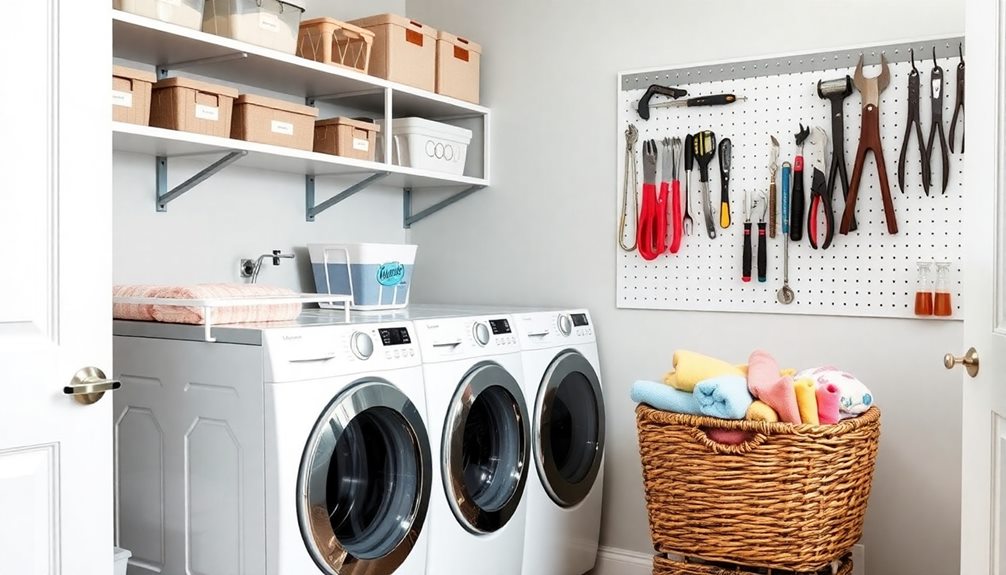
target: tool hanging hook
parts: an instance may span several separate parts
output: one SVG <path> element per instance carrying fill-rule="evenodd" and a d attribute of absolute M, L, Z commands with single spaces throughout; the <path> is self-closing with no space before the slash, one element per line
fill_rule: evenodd
<path fill-rule="evenodd" d="M 960 64 L 964 66 L 963 51 L 963 47 L 962 43 L 959 43 L 959 54 Z"/>
<path fill-rule="evenodd" d="M 910 55 L 913 73 L 918 73 L 918 70 L 915 63 L 914 54 L 914 49 L 910 47 Z"/>
<path fill-rule="evenodd" d="M 938 67 L 938 65 L 936 55 L 935 44 L 932 48 L 932 53 L 933 57 L 934 67 Z"/>

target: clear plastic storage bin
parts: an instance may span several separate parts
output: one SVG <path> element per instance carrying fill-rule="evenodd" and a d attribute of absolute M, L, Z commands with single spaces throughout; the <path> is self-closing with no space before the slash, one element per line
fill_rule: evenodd
<path fill-rule="evenodd" d="M 197 30 L 201 28 L 203 20 L 204 0 L 113 0 L 113 8 L 151 18 L 157 19 Z"/>
<path fill-rule="evenodd" d="M 235 39 L 292 54 L 296 52 L 298 35 L 301 18 L 306 6 L 306 0 L 206 0 L 203 16 L 202 29 L 206 32 Z"/>
<path fill-rule="evenodd" d="M 353 308 L 359 310 L 377 310 L 405 308 L 408 304 L 410 287 L 417 245 L 364 243 L 360 244 L 308 244 L 317 293 L 351 295 Z M 322 307 L 331 307 L 327 304 L 318 304 Z"/>

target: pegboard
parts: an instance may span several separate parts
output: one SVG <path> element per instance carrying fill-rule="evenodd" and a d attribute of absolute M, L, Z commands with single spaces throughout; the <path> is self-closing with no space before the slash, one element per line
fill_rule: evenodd
<path fill-rule="evenodd" d="M 933 47 L 944 74 L 944 128 L 949 142 L 950 121 L 956 98 L 955 84 L 959 45 L 963 38 L 951 38 L 758 60 L 620 74 L 618 94 L 616 210 L 620 216 L 625 150 L 625 131 L 630 122 L 640 131 L 636 146 L 637 196 L 641 203 L 643 140 L 659 140 L 711 129 L 719 140 L 729 136 L 733 146 L 730 186 L 732 224 L 727 230 L 719 227 L 720 186 L 718 153 L 709 168 L 709 184 L 718 236 L 711 240 L 705 232 L 697 162 L 692 173 L 689 208 L 695 224 L 677 254 L 665 253 L 653 261 L 645 261 L 637 251 L 626 252 L 617 246 L 617 303 L 620 308 L 687 310 L 913 318 L 918 261 L 951 261 L 950 282 L 956 308 L 952 319 L 961 319 L 963 159 L 959 146 L 961 126 L 957 126 L 957 153 L 950 153 L 948 190 L 941 194 L 942 162 L 938 144 L 932 154 L 933 184 L 927 198 L 922 185 L 920 156 L 913 129 L 906 160 L 905 191 L 898 188 L 897 171 L 908 113 L 908 75 L 911 70 L 909 49 L 913 47 L 921 79 L 920 119 L 927 141 L 931 124 L 930 87 Z M 792 163 L 798 151 L 794 136 L 801 124 L 822 127 L 828 134 L 829 168 L 832 145 L 830 102 L 817 96 L 817 81 L 852 76 L 860 54 L 865 54 L 865 76 L 878 75 L 881 53 L 889 60 L 891 83 L 881 95 L 881 136 L 899 230 L 895 236 L 887 233 L 875 161 L 868 155 L 856 207 L 858 230 L 842 236 L 838 231 L 845 205 L 840 184 L 834 190 L 835 240 L 828 250 L 814 250 L 807 240 L 806 213 L 810 206 L 810 161 L 805 168 L 804 241 L 789 243 L 789 282 L 797 297 L 789 306 L 777 302 L 777 291 L 783 284 L 783 238 L 780 215 L 776 238 L 768 240 L 768 282 L 741 282 L 744 191 L 758 192 L 769 189 L 770 134 L 780 140 L 778 200 L 782 202 L 781 167 L 784 160 Z M 650 120 L 642 120 L 635 109 L 640 96 L 651 83 L 688 89 L 688 97 L 725 93 L 746 96 L 748 100 L 725 106 L 688 108 L 651 108 Z M 850 179 L 859 142 L 861 99 L 856 90 L 844 101 L 846 166 Z M 630 222 L 626 238 L 635 233 L 635 222 Z M 757 217 L 752 216 L 753 234 L 757 236 Z M 657 95 L 651 102 L 667 100 Z M 661 176 L 658 156 L 658 189 Z M 682 198 L 685 174 L 682 166 Z"/>

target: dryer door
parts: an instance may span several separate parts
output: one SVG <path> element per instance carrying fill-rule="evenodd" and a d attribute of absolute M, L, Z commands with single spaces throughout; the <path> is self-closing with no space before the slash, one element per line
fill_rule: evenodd
<path fill-rule="evenodd" d="M 528 471 L 530 425 L 525 399 L 518 383 L 506 369 L 495 363 L 485 363 L 477 366 L 467 374 L 458 387 L 450 406 L 445 424 L 442 458 L 443 475 L 448 502 L 460 524 L 473 533 L 490 533 L 502 528 L 514 514 L 521 500 Z"/>
<path fill-rule="evenodd" d="M 538 392 L 535 408 L 535 459 L 545 489 L 556 503 L 563 507 L 571 507 L 582 501 L 590 492 L 601 466 L 605 436 L 605 415 L 603 398 L 599 378 L 589 361 L 577 351 L 567 350 L 559 354 L 547 368 Z"/>
<path fill-rule="evenodd" d="M 311 556 L 325 574 L 332 575 L 390 575 L 401 565 L 412 549 L 425 522 L 431 487 L 431 454 L 428 436 L 418 409 L 402 391 L 388 382 L 368 380 L 353 385 L 333 400 L 315 426 L 302 459 L 298 483 L 298 513 L 302 534 Z"/>

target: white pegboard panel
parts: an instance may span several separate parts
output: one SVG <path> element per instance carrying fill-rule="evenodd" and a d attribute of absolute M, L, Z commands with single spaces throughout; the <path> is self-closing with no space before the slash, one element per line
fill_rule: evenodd
<path fill-rule="evenodd" d="M 617 204 L 621 202 L 626 126 L 633 123 L 640 132 L 636 148 L 639 195 L 642 183 L 641 142 L 711 130 L 733 142 L 730 190 L 733 224 L 727 231 L 718 227 L 720 190 L 718 157 L 710 163 L 710 187 L 718 238 L 709 239 L 704 229 L 697 163 L 692 173 L 690 210 L 695 223 L 693 233 L 683 238 L 681 250 L 647 263 L 636 251 L 626 253 L 617 247 L 617 303 L 622 308 L 749 312 L 913 318 L 918 261 L 952 261 L 950 281 L 954 292 L 955 318 L 962 317 L 961 279 L 963 180 L 963 155 L 950 153 L 950 180 L 946 194 L 941 193 L 942 163 L 938 146 L 932 153 L 933 185 L 927 198 L 922 187 L 919 147 L 913 134 L 907 154 L 905 192 L 897 186 L 897 169 L 907 118 L 907 86 L 910 67 L 908 47 L 914 48 L 922 85 L 920 113 L 925 138 L 931 129 L 930 86 L 933 47 L 944 72 L 944 127 L 948 138 L 955 97 L 955 83 L 959 37 L 792 57 L 625 74 L 619 76 Z M 769 239 L 768 283 L 741 282 L 743 192 L 769 190 L 770 135 L 775 135 L 781 144 L 779 163 L 792 162 L 797 152 L 794 135 L 800 124 L 823 127 L 831 139 L 830 102 L 816 95 L 817 81 L 852 76 L 860 52 L 866 55 L 865 75 L 876 76 L 881 52 L 890 62 L 891 83 L 881 95 L 881 129 L 884 154 L 900 233 L 888 235 L 873 155 L 868 156 L 856 208 L 859 230 L 843 237 L 838 231 L 844 206 L 840 184 L 834 193 L 835 239 L 829 250 L 814 250 L 807 241 L 805 215 L 803 242 L 790 242 L 790 285 L 796 293 L 796 301 L 788 306 L 777 302 L 776 293 L 783 283 L 783 240 L 780 224 L 776 239 Z M 650 120 L 639 119 L 635 105 L 650 83 L 687 88 L 689 97 L 730 92 L 749 99 L 732 105 L 701 108 L 652 108 Z M 845 148 L 847 171 L 851 179 L 860 130 L 860 94 L 855 91 L 845 101 Z M 810 162 L 805 170 L 805 214 L 810 206 Z"/>

